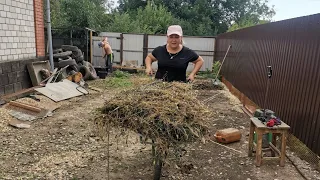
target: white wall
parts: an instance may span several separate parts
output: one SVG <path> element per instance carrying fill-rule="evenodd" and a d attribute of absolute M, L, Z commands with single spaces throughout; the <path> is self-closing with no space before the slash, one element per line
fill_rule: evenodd
<path fill-rule="evenodd" d="M 34 23 L 34 11 L 33 0 L 0 0 L 0 61 L 12 60 L 16 60 L 26 58 L 31 58 L 36 57 L 35 30 Z"/>

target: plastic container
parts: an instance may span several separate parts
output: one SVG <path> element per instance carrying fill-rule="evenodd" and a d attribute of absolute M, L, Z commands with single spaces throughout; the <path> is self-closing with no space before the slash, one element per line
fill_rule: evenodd
<path fill-rule="evenodd" d="M 215 134 L 214 136 L 218 142 L 227 144 L 228 143 L 237 142 L 235 141 L 240 141 L 241 137 L 241 133 L 238 129 L 232 128 L 228 128 L 226 129 L 218 130 Z"/>
<path fill-rule="evenodd" d="M 263 134 L 262 141 L 262 147 L 265 148 L 269 147 L 269 143 L 272 142 L 272 133 L 265 133 L 267 134 Z M 257 143 L 257 135 L 255 131 L 254 134 L 254 142 Z"/>

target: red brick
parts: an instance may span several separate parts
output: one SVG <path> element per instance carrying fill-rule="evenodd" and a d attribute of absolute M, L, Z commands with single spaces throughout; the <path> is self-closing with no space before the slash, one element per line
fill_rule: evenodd
<path fill-rule="evenodd" d="M 44 23 L 43 14 L 44 16 L 43 9 L 43 1 L 41 0 L 33 0 L 34 4 L 34 12 L 35 28 L 36 48 L 36 52 L 38 57 L 45 56 L 45 46 L 44 29 Z"/>

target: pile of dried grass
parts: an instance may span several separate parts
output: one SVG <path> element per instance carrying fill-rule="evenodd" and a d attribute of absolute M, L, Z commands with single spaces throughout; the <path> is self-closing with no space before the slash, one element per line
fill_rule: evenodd
<path fill-rule="evenodd" d="M 110 100 L 106 102 L 104 106 L 101 110 L 101 115 L 95 120 L 99 127 L 103 129 L 109 125 L 120 128 L 131 130 L 142 135 L 145 138 L 153 140 L 158 152 L 166 153 L 169 147 L 177 148 L 182 144 L 203 138 L 203 137 L 207 130 L 206 125 L 210 116 L 210 112 L 201 102 L 197 100 L 197 96 L 196 91 L 192 90 L 192 85 L 178 82 L 167 83 L 160 81 L 155 81 L 155 82 L 135 88 L 122 91 Z"/>
<path fill-rule="evenodd" d="M 219 85 L 214 85 L 213 83 L 214 79 L 203 79 L 205 80 L 200 79 L 196 81 L 193 84 L 193 89 L 200 90 L 221 90 L 223 89 L 223 85 L 221 85 L 222 83 Z"/>

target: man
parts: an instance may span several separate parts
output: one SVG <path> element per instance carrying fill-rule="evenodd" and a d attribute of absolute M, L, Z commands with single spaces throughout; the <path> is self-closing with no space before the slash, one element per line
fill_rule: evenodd
<path fill-rule="evenodd" d="M 151 68 L 152 62 L 157 61 L 158 63 L 158 69 L 155 76 L 156 79 L 161 79 L 168 82 L 175 81 L 185 82 L 190 81 L 194 81 L 196 73 L 200 70 L 204 62 L 201 56 L 200 56 L 194 51 L 187 47 L 183 45 L 182 40 L 183 34 L 181 26 L 177 25 L 173 25 L 168 27 L 167 34 L 167 44 L 165 45 L 156 47 L 145 59 L 146 69 L 146 74 L 150 75 L 153 74 L 152 67 Z M 191 62 L 195 65 L 193 70 L 187 78 L 186 73 L 187 68 L 190 62 Z"/>
<path fill-rule="evenodd" d="M 98 45 L 104 49 L 105 55 L 102 57 L 105 58 L 106 67 L 108 72 L 112 73 L 113 69 L 112 68 L 112 64 L 114 59 L 114 55 L 111 47 L 109 43 L 108 44 L 108 40 L 106 36 Z"/>

